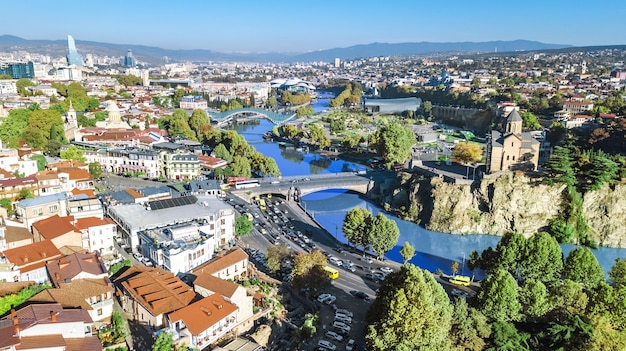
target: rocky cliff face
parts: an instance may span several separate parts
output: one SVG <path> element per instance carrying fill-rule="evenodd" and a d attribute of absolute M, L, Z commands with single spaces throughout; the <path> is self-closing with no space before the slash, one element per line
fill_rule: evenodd
<path fill-rule="evenodd" d="M 449 233 L 466 234 L 485 234 L 502 235 L 510 230 L 529 236 L 541 230 L 545 230 L 550 220 L 557 217 L 562 208 L 564 185 L 549 186 L 542 184 L 540 179 L 533 179 L 521 174 L 505 174 L 491 178 L 484 178 L 478 184 L 468 185 L 459 185 L 446 183 L 440 178 L 431 178 L 414 174 L 403 173 L 398 175 L 396 187 L 391 196 L 391 203 L 394 208 L 415 208 L 420 223 L 430 230 Z M 626 208 L 626 185 L 618 185 L 612 188 L 608 186 L 598 191 L 586 194 L 584 198 L 584 212 L 588 223 L 593 230 L 592 237 L 604 246 L 619 247 L 626 247 L 626 237 L 621 229 L 626 227 L 626 217 L 623 213 Z"/>

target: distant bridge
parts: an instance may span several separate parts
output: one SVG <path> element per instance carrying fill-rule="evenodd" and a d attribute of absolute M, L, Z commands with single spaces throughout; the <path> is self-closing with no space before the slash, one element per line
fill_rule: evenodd
<path fill-rule="evenodd" d="M 350 172 L 339 172 L 341 173 L 291 177 L 283 177 L 278 180 L 262 180 L 259 187 L 235 190 L 235 189 L 230 190 L 233 194 L 245 200 L 252 201 L 255 197 L 268 194 L 281 195 L 288 199 L 298 198 L 314 192 L 330 189 L 345 189 L 366 195 L 373 187 L 373 180 L 369 179 L 367 174 L 362 174 Z"/>
<path fill-rule="evenodd" d="M 295 118 L 297 114 L 284 114 L 260 108 L 241 108 L 220 112 L 208 112 L 209 117 L 220 125 L 224 124 L 236 119 L 236 117 L 241 116 L 248 117 L 246 118 L 255 117 L 266 118 L 274 124 L 279 126 Z"/>

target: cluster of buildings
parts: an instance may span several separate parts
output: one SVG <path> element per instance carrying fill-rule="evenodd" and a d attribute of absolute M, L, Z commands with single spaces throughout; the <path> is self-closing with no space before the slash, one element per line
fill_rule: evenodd
<path fill-rule="evenodd" d="M 33 344 L 70 350 L 102 350 L 102 346 L 96 335 L 100 328 L 110 323 L 116 298 L 123 310 L 137 322 L 155 330 L 171 332 L 176 342 L 201 349 L 227 336 L 245 332 L 253 326 L 255 297 L 235 282 L 250 275 L 247 253 L 234 247 L 235 210 L 218 197 L 221 190 L 218 182 L 209 180 L 136 189 L 130 188 L 94 196 L 92 178 L 87 189 L 74 188 L 68 191 L 61 187 L 54 192 L 15 202 L 15 217 L 0 216 L 0 284 L 51 284 L 51 288 L 45 289 L 31 298 L 25 307 L 12 310 L 10 314 L 0 319 L 0 348 L 10 350 L 30 350 Z M 107 269 L 121 260 L 120 246 L 142 259 L 141 263 L 121 270 L 119 274 L 110 277 Z M 72 172 L 64 167 L 68 162 L 50 165 L 48 172 Z M 84 167 L 83 163 L 73 162 L 74 167 Z"/>

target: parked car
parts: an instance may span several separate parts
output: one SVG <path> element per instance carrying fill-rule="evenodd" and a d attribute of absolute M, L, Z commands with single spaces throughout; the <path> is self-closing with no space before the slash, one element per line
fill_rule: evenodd
<path fill-rule="evenodd" d="M 372 280 L 376 282 L 378 282 L 382 279 L 380 279 L 374 274 L 370 273 L 366 273 L 365 276 L 365 278 Z"/>
<path fill-rule="evenodd" d="M 141 253 L 135 252 L 137 253 L 133 253 L 133 257 L 137 260 L 141 262 L 144 257 Z"/>
<path fill-rule="evenodd" d="M 328 298 L 332 296 L 333 296 L 333 295 L 326 293 L 322 293 L 324 294 L 319 295 L 317 299 L 318 302 L 322 303 Z"/>
<path fill-rule="evenodd" d="M 330 297 L 326 298 L 323 302 L 328 305 L 330 305 L 336 301 L 336 297 L 332 295 Z"/>
<path fill-rule="evenodd" d="M 367 257 L 361 257 L 360 260 L 362 261 L 370 264 L 374 262 L 373 261 L 371 258 Z"/>
<path fill-rule="evenodd" d="M 361 291 L 358 291 L 354 290 L 349 292 L 355 297 L 368 301 L 370 300 L 370 297 L 365 293 Z"/>
<path fill-rule="evenodd" d="M 149 267 L 153 266 L 153 264 L 151 260 L 149 258 L 145 257 L 141 259 L 141 262 L 145 265 Z"/>
<path fill-rule="evenodd" d="M 350 326 L 342 322 L 338 321 L 334 321 L 333 324 L 333 328 L 343 334 L 349 334 L 351 329 Z"/>
<path fill-rule="evenodd" d="M 340 335 L 333 331 L 327 331 L 325 335 L 326 337 L 335 341 L 339 342 L 343 341 L 343 336 Z"/>
<path fill-rule="evenodd" d="M 389 268 L 391 267 L 384 266 L 378 269 L 380 270 L 380 271 L 386 274 L 388 274 L 394 271 L 392 270 L 394 269 Z"/>
<path fill-rule="evenodd" d="M 352 320 L 351 318 L 346 316 L 336 315 L 335 317 L 335 321 L 343 322 L 344 323 L 348 325 L 351 324 Z"/>
<path fill-rule="evenodd" d="M 330 342 L 326 340 L 321 340 L 318 342 L 318 346 L 326 348 L 334 351 L 335 349 L 336 351 L 336 345 L 335 345 Z"/>
<path fill-rule="evenodd" d="M 334 312 L 336 312 L 336 314 L 342 314 L 347 316 L 351 318 L 353 317 L 353 313 L 350 311 L 346 309 L 338 309 Z"/>
<path fill-rule="evenodd" d="M 347 342 L 345 350 L 347 351 L 351 351 L 355 350 L 356 345 L 355 344 L 355 340 L 353 339 L 351 339 Z"/>

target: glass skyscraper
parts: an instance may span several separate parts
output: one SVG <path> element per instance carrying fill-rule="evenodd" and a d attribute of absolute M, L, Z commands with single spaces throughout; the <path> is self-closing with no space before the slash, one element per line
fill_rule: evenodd
<path fill-rule="evenodd" d="M 82 60 L 75 46 L 75 42 L 73 37 L 70 35 L 68 35 L 68 49 L 67 60 L 68 66 L 71 65 L 82 66 Z"/>
<path fill-rule="evenodd" d="M 133 67 L 136 65 L 135 60 L 132 54 L 132 51 L 129 49 L 126 56 L 124 58 L 124 66 L 127 67 Z"/>

